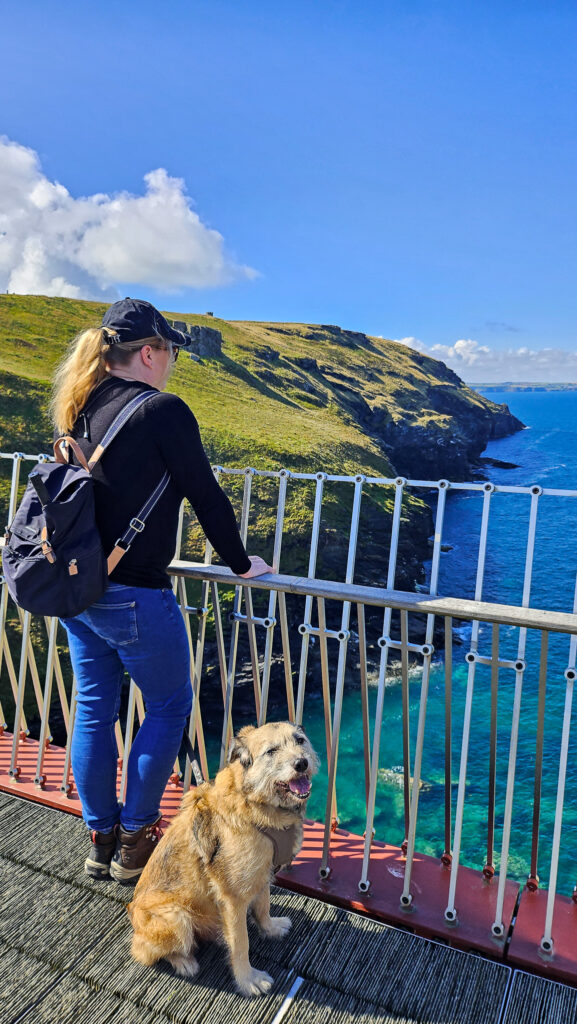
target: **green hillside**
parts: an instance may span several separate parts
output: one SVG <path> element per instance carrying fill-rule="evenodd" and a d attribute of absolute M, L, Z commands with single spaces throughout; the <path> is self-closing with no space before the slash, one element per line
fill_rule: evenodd
<path fill-rule="evenodd" d="M 467 479 L 489 437 L 520 428 L 504 407 L 498 407 L 465 386 L 450 369 L 399 344 L 328 325 L 228 322 L 211 317 L 168 311 L 167 317 L 219 330 L 223 336 L 222 352 L 196 362 L 182 354 L 168 386 L 194 409 L 211 462 L 228 466 L 342 474 L 395 477 L 399 473 L 421 479 Z M 0 452 L 49 453 L 53 431 L 48 416 L 51 377 L 70 340 L 81 328 L 98 324 L 106 306 L 90 302 L 35 296 L 1 295 L 0 306 Z M 363 492 L 355 581 L 383 585 L 386 579 L 394 487 L 366 487 Z M 349 484 L 326 485 L 316 574 L 331 579 L 343 579 L 346 565 L 353 489 Z M 415 494 L 405 494 L 396 587 L 411 590 L 422 576 L 433 522 L 428 506 Z M 289 484 L 280 571 L 307 575 L 315 482 Z M 249 551 L 271 558 L 276 516 L 277 481 L 254 480 L 249 529 Z M 194 516 L 187 513 L 182 556 L 202 559 L 203 536 Z M 0 521 L 7 522 L 12 461 L 0 459 Z M 33 622 L 32 638 L 42 676 L 45 656 L 42 621 Z M 226 477 L 223 484 L 239 513 L 244 477 Z M 0 675 L 0 696 L 6 709 L 13 701 L 5 664 Z M 22 628 L 12 605 L 6 622 L 10 636 L 16 638 Z M 289 603 L 289 613 L 298 625 L 303 612 Z M 220 601 L 225 612 L 233 595 L 223 590 Z M 22 464 L 21 490 L 33 464 Z M 190 588 L 189 599 L 195 604 L 198 595 Z M 31 715 L 33 702 L 26 702 L 25 711 Z M 261 602 L 255 595 L 257 615 Z"/>
<path fill-rule="evenodd" d="M 192 323 L 206 324 L 221 330 L 225 342 L 223 358 L 195 362 L 183 356 L 171 378 L 170 389 L 185 399 L 196 412 L 210 456 L 221 462 L 256 463 L 262 468 L 277 468 L 286 465 L 295 470 L 321 466 L 329 471 L 356 472 L 360 464 L 379 474 L 388 469 L 376 445 L 364 437 L 356 425 L 340 414 L 330 386 L 305 390 L 314 375 L 299 368 L 298 358 L 311 352 L 311 345 L 291 324 L 284 336 L 277 331 L 284 325 L 239 324 L 186 314 L 168 313 Z M 51 376 L 70 339 L 84 326 L 98 323 L 106 306 L 73 300 L 9 295 L 0 297 L 0 343 L 2 354 L 2 389 L 4 397 L 16 402 L 16 422 L 7 419 L 12 406 L 2 410 L 2 449 L 25 446 L 29 451 L 32 440 L 26 418 L 20 420 L 20 401 L 27 398 L 23 381 L 34 383 L 28 399 L 38 406 L 38 415 L 33 416 L 32 449 L 50 436 L 48 422 L 42 418 Z M 346 364 L 342 349 L 325 345 L 326 357 L 337 366 Z M 271 337 L 276 342 L 274 354 L 270 348 Z"/>
<path fill-rule="evenodd" d="M 439 471 L 436 463 L 445 451 L 459 477 L 458 454 L 479 454 L 503 411 L 467 387 L 447 367 L 402 345 L 328 325 L 228 322 L 211 317 L 168 311 L 167 317 L 218 329 L 223 337 L 222 354 L 196 362 L 183 354 L 168 385 L 195 411 L 211 461 L 229 466 L 300 471 L 393 476 L 411 470 L 411 445 L 415 443 L 420 478 Z M 0 450 L 33 453 L 49 450 L 51 429 L 47 414 L 51 376 L 70 339 L 83 327 L 99 323 L 105 306 L 96 303 L 38 296 L 2 295 L 0 301 L 1 398 L 0 403 Z M 288 507 L 288 542 L 284 549 L 283 570 L 303 572 L 306 566 L 306 540 L 310 523 L 313 488 L 303 488 Z M 346 543 L 351 489 L 339 496 L 327 494 L 326 571 L 338 574 Z M 379 545 L 380 579 L 387 545 L 387 510 L 391 508 L 392 492 L 368 493 L 364 506 L 366 538 Z M 404 561 L 414 576 L 431 522 L 420 499 L 407 496 L 406 509 L 413 522 L 413 552 L 407 552 Z M 256 517 L 251 526 L 251 538 L 268 548 L 274 524 L 273 494 L 256 487 Z M 188 529 L 187 553 L 198 556 L 200 536 L 193 522 Z M 2 466 L 0 504 L 7 506 L 7 463 Z M 238 479 L 226 485 L 233 498 L 241 483 Z M 359 560 L 360 575 L 367 577 Z"/>

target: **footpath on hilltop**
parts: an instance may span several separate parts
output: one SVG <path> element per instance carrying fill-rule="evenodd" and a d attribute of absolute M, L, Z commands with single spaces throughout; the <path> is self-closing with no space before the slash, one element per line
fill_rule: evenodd
<path fill-rule="evenodd" d="M 331 325 L 242 322 L 168 311 L 166 317 L 196 330 L 199 341 L 195 358 L 180 357 L 168 387 L 190 405 L 198 420 L 210 460 L 228 466 L 382 476 L 464 480 L 479 474 L 479 459 L 489 439 L 504 436 L 524 427 L 505 405 L 497 405 L 466 386 L 454 372 L 441 363 L 400 344 Z M 0 300 L 0 450 L 34 453 L 50 450 L 51 429 L 47 412 L 51 376 L 69 341 L 82 327 L 99 324 L 106 305 L 78 300 L 37 296 L 1 295 Z M 401 580 L 409 590 L 419 575 L 431 527 L 429 510 L 419 498 L 407 494 L 406 513 L 413 520 L 412 549 L 401 551 Z M 287 536 L 294 538 L 283 551 L 283 570 L 302 572 L 298 556 L 299 536 L 306 536 L 311 509 L 288 508 Z M 329 505 L 331 543 L 326 545 L 326 559 L 335 561 L 337 549 L 346 544 L 347 500 Z M 367 494 L 366 506 L 376 517 L 371 543 L 378 545 L 377 556 L 386 555 L 387 537 L 381 514 L 389 508 L 392 498 Z M 250 537 L 267 539 L 274 528 L 273 508 L 257 500 L 257 518 Z M 190 521 L 185 554 L 198 558 L 199 530 Z M 8 463 L 3 465 L 0 483 L 0 505 L 6 505 Z"/>

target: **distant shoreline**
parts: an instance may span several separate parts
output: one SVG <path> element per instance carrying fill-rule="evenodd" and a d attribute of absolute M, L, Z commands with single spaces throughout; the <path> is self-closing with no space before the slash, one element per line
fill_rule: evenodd
<path fill-rule="evenodd" d="M 474 390 L 486 392 L 544 392 L 577 391 L 577 383 L 526 383 L 506 382 L 498 384 L 492 383 L 474 383 L 468 382 L 468 386 Z"/>

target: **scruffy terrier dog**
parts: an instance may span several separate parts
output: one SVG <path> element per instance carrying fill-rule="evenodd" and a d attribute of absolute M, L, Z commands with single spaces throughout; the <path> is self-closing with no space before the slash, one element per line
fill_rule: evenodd
<path fill-rule="evenodd" d="M 131 953 L 136 960 L 149 966 L 164 957 L 180 975 L 194 977 L 199 967 L 193 953 L 199 939 L 223 938 L 229 951 L 232 970 L 239 993 L 248 996 L 268 991 L 274 980 L 265 972 L 250 967 L 247 915 L 249 908 L 264 935 L 278 939 L 287 933 L 291 925 L 290 917 L 270 917 L 270 885 L 272 873 L 290 862 L 302 846 L 302 819 L 311 788 L 311 778 L 318 768 L 318 759 L 302 728 L 286 722 L 243 728 L 233 742 L 227 766 L 218 773 L 213 784 L 205 783 L 186 794 L 180 811 L 155 850 L 136 886 L 134 898 L 128 909 L 134 932 Z"/>

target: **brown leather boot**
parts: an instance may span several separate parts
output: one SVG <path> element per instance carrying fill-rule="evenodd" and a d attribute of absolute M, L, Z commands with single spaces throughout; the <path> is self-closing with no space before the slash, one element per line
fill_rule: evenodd
<path fill-rule="evenodd" d="M 163 834 L 160 827 L 161 815 L 155 821 L 134 832 L 125 831 L 121 825 L 117 826 L 117 838 L 116 847 L 110 865 L 110 875 L 118 882 L 128 882 L 139 877 Z"/>

